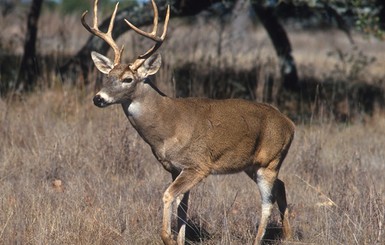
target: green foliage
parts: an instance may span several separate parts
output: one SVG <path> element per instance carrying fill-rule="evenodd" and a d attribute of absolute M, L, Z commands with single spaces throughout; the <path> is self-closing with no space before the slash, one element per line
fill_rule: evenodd
<path fill-rule="evenodd" d="M 376 4 L 371 1 L 367 1 L 359 0 L 352 0 L 352 4 L 356 11 L 357 16 L 355 24 L 356 24 L 356 28 L 364 33 L 375 36 L 376 37 L 380 39 L 384 39 L 384 33 L 380 28 L 380 19 L 378 15 L 379 9 L 379 8 Z M 367 7 L 366 9 L 363 7 Z"/>
<path fill-rule="evenodd" d="M 318 9 L 324 9 L 326 5 L 332 8 L 342 17 L 353 18 L 355 23 L 354 28 L 364 33 L 381 39 L 385 39 L 384 31 L 380 27 L 380 9 L 381 7 L 385 8 L 385 5 L 381 5 L 378 0 L 289 0 L 285 1 L 276 1 L 277 5 L 281 2 L 290 3 L 297 6 L 307 5 L 309 8 L 317 10 Z"/>
<path fill-rule="evenodd" d="M 62 2 L 60 6 L 60 10 L 65 14 L 76 12 L 82 12 L 85 10 L 90 8 L 90 1 L 86 0 L 66 0 Z"/>

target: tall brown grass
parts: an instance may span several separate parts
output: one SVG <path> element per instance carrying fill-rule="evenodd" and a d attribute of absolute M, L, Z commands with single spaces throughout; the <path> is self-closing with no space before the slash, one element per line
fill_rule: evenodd
<path fill-rule="evenodd" d="M 92 92 L 58 86 L 21 98 L 18 102 L 2 100 L 0 104 L 0 184 L 1 188 L 0 217 L 0 239 L 3 244 L 160 244 L 159 234 L 161 225 L 162 194 L 171 179 L 153 157 L 149 148 L 131 127 L 118 105 L 102 110 L 95 107 L 91 103 Z M 385 117 L 379 114 L 369 121 L 350 125 L 337 124 L 331 121 L 318 125 L 298 125 L 295 140 L 281 171 L 281 178 L 286 182 L 288 198 L 291 208 L 291 221 L 295 234 L 292 243 L 317 244 L 384 244 L 385 185 L 382 176 L 384 171 Z M 234 175 L 210 177 L 193 190 L 189 217 L 201 228 L 211 235 L 201 244 L 251 244 L 259 215 L 259 195 L 255 185 L 244 173 Z M 276 209 L 271 222 L 271 231 L 278 222 L 279 216 Z"/>
<path fill-rule="evenodd" d="M 0 244 L 161 244 L 159 236 L 161 226 L 162 194 L 172 179 L 153 157 L 151 151 L 129 124 L 118 105 L 102 110 L 92 106 L 93 91 L 89 88 L 79 89 L 58 85 L 55 76 L 47 72 L 42 83 L 50 87 L 16 99 L 0 98 Z M 287 244 L 385 244 L 385 184 L 383 176 L 385 168 L 385 116 L 379 112 L 372 118 L 348 124 L 339 124 L 330 119 L 317 120 L 318 124 L 297 125 L 296 137 L 279 176 L 286 183 L 294 236 Z M 256 28 L 245 20 L 236 20 L 226 27 L 221 40 L 217 21 L 197 18 L 189 26 L 186 20 L 172 20 L 168 39 L 161 51 L 164 58 L 164 66 L 156 77 L 157 85 L 170 96 L 175 93 L 172 81 L 172 72 L 175 65 L 187 62 L 218 64 L 223 67 L 230 66 L 248 69 L 259 63 L 263 70 L 258 80 L 277 73 L 275 54 L 263 29 Z M 201 230 L 209 233 L 205 240 L 197 244 L 252 244 L 260 211 L 259 193 L 255 185 L 244 173 L 225 176 L 211 176 L 192 191 L 189 217 Z M 332 71 L 337 61 L 327 55 L 328 50 L 346 50 L 347 39 L 336 31 L 308 33 L 290 28 L 289 33 L 301 77 L 306 72 L 321 78 Z M 65 17 L 52 13 L 45 13 L 40 22 L 38 51 L 45 54 L 52 52 L 73 54 L 85 41 L 88 34 L 83 30 L 77 17 Z M 360 38 L 356 39 L 358 46 L 377 58 L 377 62 L 369 67 L 364 76 L 371 83 L 384 74 L 384 43 Z M 21 54 L 22 30 L 12 16 L 1 18 L 0 26 L 4 32 L 14 34 L 1 37 L 2 46 L 17 54 Z M 118 41 L 128 43 L 126 59 L 131 59 L 144 50 L 142 40 L 127 34 Z M 279 223 L 279 213 L 275 210 L 267 237 L 273 244 L 278 243 L 276 227 Z M 223 46 L 219 55 L 217 45 Z"/>

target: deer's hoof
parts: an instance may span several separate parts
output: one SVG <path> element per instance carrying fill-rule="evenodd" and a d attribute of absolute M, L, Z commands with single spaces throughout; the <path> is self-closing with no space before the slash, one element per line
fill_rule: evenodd
<path fill-rule="evenodd" d="M 177 245 L 177 242 L 173 239 L 172 235 L 164 231 L 161 234 L 161 236 L 162 240 L 165 245 Z"/>

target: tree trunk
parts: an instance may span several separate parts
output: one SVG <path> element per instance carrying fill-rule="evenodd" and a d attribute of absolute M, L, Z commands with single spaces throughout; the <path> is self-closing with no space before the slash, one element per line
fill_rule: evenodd
<path fill-rule="evenodd" d="M 380 5 L 379 10 L 378 15 L 377 15 L 379 19 L 379 25 L 382 31 L 384 31 L 385 29 L 385 2 L 382 0 L 377 0 L 376 3 L 379 7 Z"/>
<path fill-rule="evenodd" d="M 283 81 L 283 88 L 290 90 L 299 90 L 299 85 L 297 72 L 296 65 L 291 53 L 292 51 L 291 45 L 286 32 L 283 27 L 279 22 L 273 11 L 273 8 L 269 7 L 265 7 L 261 5 L 256 1 L 252 1 L 252 6 L 260 20 L 267 32 L 272 42 L 278 56 L 280 64 L 280 70 Z"/>
<path fill-rule="evenodd" d="M 39 73 L 36 60 L 36 41 L 37 37 L 38 25 L 38 21 L 43 0 L 33 0 L 31 4 L 30 10 L 28 15 L 27 26 L 27 31 L 24 46 L 24 51 L 15 88 L 17 92 L 27 91 L 31 90 L 36 84 L 37 77 Z"/>

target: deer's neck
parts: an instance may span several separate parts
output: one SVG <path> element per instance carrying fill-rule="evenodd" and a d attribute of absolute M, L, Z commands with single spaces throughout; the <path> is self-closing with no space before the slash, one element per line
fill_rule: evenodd
<path fill-rule="evenodd" d="M 150 116 L 151 112 L 157 109 L 157 105 L 163 102 L 165 95 L 158 90 L 150 81 L 145 81 L 147 82 L 142 82 L 136 85 L 135 91 L 131 97 L 131 101 L 127 103 L 123 103 L 123 108 L 126 114 L 129 119 L 138 120 L 142 117 L 146 117 Z"/>
<path fill-rule="evenodd" d="M 131 102 L 123 103 L 122 105 L 125 113 L 130 122 L 142 137 L 146 141 L 151 145 L 157 144 L 157 141 L 161 141 L 173 133 L 167 130 L 174 122 L 168 121 L 168 117 L 164 117 L 164 111 L 168 109 L 168 104 L 169 98 L 163 94 L 153 85 L 148 81 L 138 84 L 134 94 L 133 94 Z"/>

